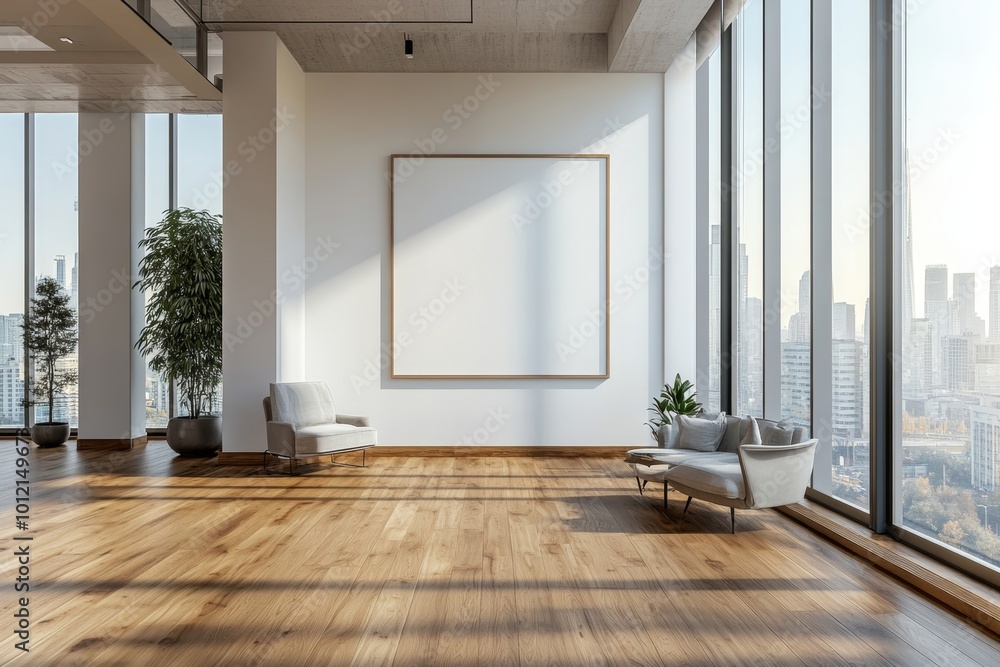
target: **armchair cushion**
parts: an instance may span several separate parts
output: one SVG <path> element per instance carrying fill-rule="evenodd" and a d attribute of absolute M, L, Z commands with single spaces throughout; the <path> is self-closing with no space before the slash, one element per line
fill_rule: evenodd
<path fill-rule="evenodd" d="M 296 382 L 294 383 L 274 383 L 270 384 L 271 402 L 274 421 L 290 423 L 296 430 L 313 425 L 336 423 L 337 416 L 333 399 L 328 386 L 322 382 Z"/>
<path fill-rule="evenodd" d="M 331 423 L 305 427 L 296 430 L 295 447 L 297 456 L 307 456 L 337 450 L 341 450 L 372 445 L 376 444 L 376 432 L 374 428 L 366 427 L 358 427 L 346 424 Z"/>

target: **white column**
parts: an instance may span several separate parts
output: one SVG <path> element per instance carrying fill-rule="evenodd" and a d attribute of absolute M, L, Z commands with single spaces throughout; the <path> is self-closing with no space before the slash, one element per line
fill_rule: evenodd
<path fill-rule="evenodd" d="M 261 402 L 271 382 L 305 380 L 303 285 L 305 209 L 305 75 L 274 32 L 231 32 L 226 34 L 223 133 L 224 166 L 228 181 L 224 190 L 223 409 L 223 452 L 262 452 L 265 448 L 265 428 Z"/>
<path fill-rule="evenodd" d="M 144 296 L 132 288 L 140 255 L 138 243 L 144 233 L 144 116 L 125 113 L 80 113 L 79 118 L 79 373 L 79 411 L 78 448 L 126 448 L 145 443 L 145 362 L 134 347 L 143 322 Z"/>
<path fill-rule="evenodd" d="M 696 41 L 693 36 L 677 57 L 664 77 L 664 320 L 664 381 L 671 382 L 676 373 L 696 383 L 703 400 L 708 396 L 707 342 L 708 334 L 708 297 L 707 280 L 697 280 L 699 268 L 708 276 L 707 263 L 699 263 L 698 258 L 708 259 L 707 207 L 699 220 L 697 196 L 697 88 Z M 703 339 L 705 368 L 699 369 L 698 339 Z"/>

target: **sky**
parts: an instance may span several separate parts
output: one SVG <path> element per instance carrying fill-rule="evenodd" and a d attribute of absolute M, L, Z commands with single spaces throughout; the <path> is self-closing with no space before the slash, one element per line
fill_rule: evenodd
<path fill-rule="evenodd" d="M 948 0 L 921 0 L 906 3 L 906 84 L 907 144 L 910 154 L 915 316 L 923 315 L 924 267 L 933 264 L 949 265 L 949 286 L 954 272 L 976 272 L 976 305 L 979 316 L 988 319 L 989 267 L 1000 262 L 1000 225 L 989 219 L 985 195 L 994 190 L 993 162 L 1000 146 L 994 112 L 1000 105 L 1000 88 L 982 83 L 993 79 L 1000 63 L 1000 55 L 987 38 L 978 38 L 968 30 L 967 16 L 975 16 L 979 25 L 993 25 L 1000 17 L 998 0 L 964 0 L 960 11 Z M 857 325 L 863 326 L 864 306 L 869 290 L 868 230 L 864 225 L 868 206 L 869 160 L 869 0 L 837 0 L 833 5 L 833 85 L 832 89 L 833 155 L 833 298 L 855 304 Z M 782 137 L 782 324 L 797 310 L 798 281 L 809 266 L 809 121 Z M 782 118 L 794 118 L 809 105 L 809 3 L 804 0 L 785 0 L 782 4 Z M 743 11 L 743 127 L 747 151 L 751 155 L 762 147 L 761 75 L 762 0 L 749 0 Z M 762 296 L 762 172 L 744 168 L 743 236 L 749 258 L 748 294 Z"/>
<path fill-rule="evenodd" d="M 69 290 L 74 257 L 78 244 L 78 220 L 75 208 L 78 193 L 77 118 L 75 114 L 36 114 L 35 143 L 36 212 L 35 263 L 36 275 L 55 275 L 55 256 L 66 256 L 66 286 Z M 24 216 L 23 202 L 24 114 L 0 114 L 0 201 L 4 202 L 0 220 L 0 314 L 23 312 L 23 238 Z M 221 188 L 217 185 L 221 171 L 221 115 L 178 117 L 178 204 L 221 212 Z M 146 225 L 155 224 L 168 206 L 168 116 L 164 114 L 146 115 Z"/>
<path fill-rule="evenodd" d="M 998 0 L 964 0 L 961 13 L 948 0 L 920 0 L 907 3 L 907 140 L 911 156 L 915 315 L 923 312 L 923 272 L 925 265 L 943 263 L 953 272 L 977 272 L 977 313 L 987 318 L 988 266 L 1000 263 L 1000 226 L 984 216 L 986 196 L 994 190 L 992 162 L 1000 143 L 993 118 L 1000 102 L 1000 87 L 980 84 L 998 70 L 1000 54 L 985 38 L 972 38 L 965 17 L 972 15 L 984 26 L 1000 19 Z M 833 233 L 834 299 L 856 304 L 859 328 L 862 324 L 869 275 L 867 233 L 863 225 L 868 204 L 868 38 L 868 0 L 837 0 L 833 5 Z M 796 311 L 799 279 L 809 265 L 809 1 L 785 0 L 782 4 L 782 118 L 788 119 L 782 146 L 782 324 Z M 69 114 L 36 115 L 36 180 L 43 197 L 36 198 L 36 273 L 52 275 L 56 254 L 66 255 L 68 280 L 77 243 L 76 194 L 76 116 Z M 21 279 L 23 264 L 23 114 L 0 114 L 0 198 L 5 203 L 0 218 L 0 313 L 22 312 Z M 221 116 L 179 116 L 178 203 L 221 213 Z M 743 130 L 748 153 L 761 149 L 762 0 L 750 0 L 743 12 Z M 762 296 L 762 172 L 751 159 L 744 172 L 742 212 L 743 237 L 750 258 L 749 295 Z M 147 122 L 147 224 L 154 224 L 167 205 L 167 115 L 149 115 Z M 717 56 L 711 74 L 718 81 Z"/>

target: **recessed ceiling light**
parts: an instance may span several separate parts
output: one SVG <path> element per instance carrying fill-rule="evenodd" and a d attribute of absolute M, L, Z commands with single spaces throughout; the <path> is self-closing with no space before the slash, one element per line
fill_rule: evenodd
<path fill-rule="evenodd" d="M 73 40 L 69 38 L 64 36 L 59 38 L 60 41 L 69 44 L 74 44 Z"/>

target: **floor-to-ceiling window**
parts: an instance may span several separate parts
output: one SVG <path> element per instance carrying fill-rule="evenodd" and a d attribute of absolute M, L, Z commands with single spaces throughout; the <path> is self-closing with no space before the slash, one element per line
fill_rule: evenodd
<path fill-rule="evenodd" d="M 177 201 L 179 206 L 208 211 L 214 214 L 222 214 L 222 193 L 225 182 L 222 161 L 222 115 L 178 115 L 177 119 L 178 143 L 177 149 L 178 171 Z"/>
<path fill-rule="evenodd" d="M 869 141 L 870 105 L 869 0 L 839 0 L 830 4 L 830 32 L 831 88 L 817 91 L 818 99 L 830 105 L 831 224 L 832 294 L 833 310 L 831 331 L 821 333 L 830 339 L 831 395 L 830 426 L 825 435 L 830 438 L 832 460 L 819 461 L 817 465 L 832 465 L 830 488 L 820 489 L 867 512 L 869 506 L 870 426 L 870 375 L 869 341 L 870 249 L 869 208 L 870 196 Z"/>
<path fill-rule="evenodd" d="M 46 276 L 57 279 L 70 297 L 74 309 L 78 304 L 78 165 L 87 155 L 80 155 L 76 114 L 0 114 L 0 200 L 5 204 L 0 219 L 0 430 L 21 428 L 29 421 L 23 407 L 25 358 L 20 325 L 25 308 L 25 279 L 26 229 L 30 226 L 35 240 L 33 280 Z M 155 225 L 176 198 L 180 204 L 221 213 L 222 191 L 221 115 L 174 116 L 179 131 L 170 133 L 170 114 L 150 114 L 145 117 L 145 227 Z M 162 429 L 171 415 L 168 383 L 147 372 L 145 391 L 148 429 Z M 78 388 L 74 386 L 57 396 L 54 419 L 67 419 L 74 428 L 78 423 Z M 74 352 L 59 363 L 69 370 L 78 369 L 78 355 Z M 47 406 L 38 405 L 29 414 L 37 421 L 48 419 Z M 26 155 L 26 124 L 34 123 L 34 142 Z M 26 204 L 34 201 L 34 214 L 26 221 Z M 30 188 L 25 188 L 28 175 L 35 179 Z M 29 164 L 35 165 L 29 175 L 26 171 Z M 171 169 L 179 176 L 171 180 Z M 215 409 L 222 407 L 217 399 Z"/>
<path fill-rule="evenodd" d="M 944 0 L 924 0 L 902 14 L 905 38 L 903 179 L 906 184 L 903 210 L 898 217 L 902 261 L 898 271 L 903 300 L 900 325 L 902 342 L 901 389 L 896 407 L 901 433 L 897 434 L 897 493 L 893 496 L 894 522 L 904 529 L 995 567 L 1000 566 L 1000 229 L 989 198 L 995 187 L 995 160 L 1000 151 L 1000 131 L 995 120 L 1000 94 L 994 83 L 1000 63 L 1000 54 L 989 38 L 970 32 L 970 24 L 990 26 L 1000 21 L 1000 4 L 992 0 L 969 0 L 958 4 Z"/>
<path fill-rule="evenodd" d="M 0 214 L 0 428 L 24 426 L 24 407 L 22 403 L 24 397 L 23 376 L 24 351 L 21 327 L 24 310 L 24 244 L 25 128 L 26 116 L 22 114 L 0 114 L 0 200 L 3 204 Z"/>
<path fill-rule="evenodd" d="M 781 371 L 781 417 L 797 426 L 809 427 L 811 420 L 811 283 L 810 279 L 811 219 L 810 195 L 811 117 L 812 103 L 810 61 L 810 5 L 806 2 L 786 2 L 780 2 L 780 125 L 778 129 L 780 140 L 780 264 Z"/>
<path fill-rule="evenodd" d="M 994 582 L 1000 569 L 1000 227 L 989 217 L 993 156 L 1000 152 L 1000 133 L 992 113 L 1000 98 L 990 83 L 1000 59 L 987 40 L 968 37 L 968 16 L 988 26 L 1000 18 L 1000 3 L 972 0 L 961 7 L 947 1 L 872 3 L 870 0 L 766 3 L 748 0 L 733 23 L 732 81 L 719 81 L 723 93 L 732 85 L 732 106 L 720 115 L 720 127 L 731 112 L 732 181 L 724 169 L 721 192 L 733 192 L 733 227 L 712 237 L 713 247 L 732 245 L 732 299 L 720 299 L 720 321 L 734 322 L 730 364 L 721 364 L 719 385 L 733 387 L 733 412 L 767 414 L 809 427 L 820 441 L 810 497 Z M 780 314 L 768 312 L 780 263 Z M 780 164 L 780 209 L 776 209 L 772 153 Z M 780 143 L 768 142 L 774 130 L 769 124 L 780 108 Z M 761 403 L 780 394 L 781 410 Z M 715 263 L 708 263 L 707 280 L 717 280 Z M 780 37 L 780 60 L 769 38 Z M 781 349 L 780 366 L 768 352 Z"/>
<path fill-rule="evenodd" d="M 733 188 L 735 193 L 734 214 L 736 233 L 736 256 L 733 267 L 735 281 L 734 316 L 736 324 L 734 340 L 735 353 L 733 381 L 736 389 L 735 414 L 763 416 L 764 311 L 763 304 L 763 177 L 765 154 L 763 127 L 763 0 L 749 0 L 735 21 L 734 104 L 734 143 Z"/>
<path fill-rule="evenodd" d="M 157 225 L 170 207 L 171 200 L 170 191 L 172 184 L 170 174 L 170 114 L 147 114 L 145 118 L 145 224 L 147 228 Z M 153 372 L 147 366 L 145 392 L 147 429 L 157 429 L 166 428 L 170 415 L 170 406 L 171 394 L 169 384 L 163 376 Z"/>
<path fill-rule="evenodd" d="M 179 207 L 187 207 L 221 215 L 225 178 L 222 161 L 222 115 L 178 115 L 176 119 L 177 125 L 177 202 Z M 222 386 L 220 385 L 212 401 L 212 412 L 222 412 Z M 188 415 L 186 406 L 179 404 L 174 407 L 177 415 Z"/>
<path fill-rule="evenodd" d="M 708 199 L 703 204 L 707 212 L 708 223 L 703 230 L 706 234 L 704 242 L 708 244 L 708 353 L 707 358 L 708 370 L 704 378 L 699 378 L 699 397 L 706 410 L 713 413 L 719 412 L 722 406 L 721 387 L 722 358 L 721 331 L 721 210 L 722 194 L 721 147 L 721 51 L 717 46 L 712 54 L 700 65 L 699 84 L 705 86 L 703 93 L 707 102 L 707 114 L 697 122 L 706 124 L 705 138 L 706 152 L 705 156 L 707 185 L 703 190 Z"/>
<path fill-rule="evenodd" d="M 70 296 L 70 306 L 76 310 L 78 305 L 78 175 L 79 160 L 87 158 L 78 153 L 78 127 L 76 114 L 36 114 L 35 119 L 34 219 L 35 239 L 35 277 L 53 277 Z M 78 391 L 75 385 L 57 395 L 53 415 L 48 415 L 48 405 L 35 405 L 35 421 L 68 421 L 73 428 L 78 425 Z M 57 363 L 64 371 L 78 372 L 78 353 L 74 352 Z"/>

